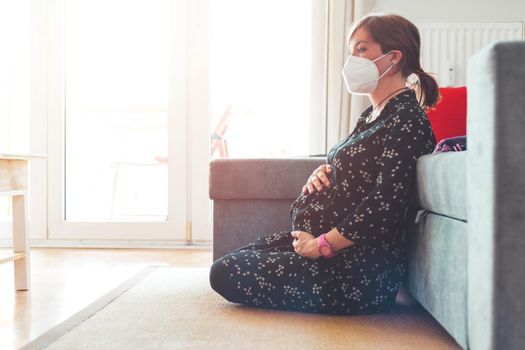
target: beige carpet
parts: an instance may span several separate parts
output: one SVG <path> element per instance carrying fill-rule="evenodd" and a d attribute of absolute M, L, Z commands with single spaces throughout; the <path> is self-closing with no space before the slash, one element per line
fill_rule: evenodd
<path fill-rule="evenodd" d="M 208 268 L 194 268 L 158 267 L 152 266 L 117 288 L 80 312 L 27 345 L 24 349 L 188 349 L 415 349 L 458 349 L 457 345 L 436 322 L 433 318 L 417 305 L 409 306 L 397 305 L 391 313 L 359 316 L 338 316 L 311 314 L 299 312 L 269 310 L 229 303 L 211 289 L 208 280 Z"/>

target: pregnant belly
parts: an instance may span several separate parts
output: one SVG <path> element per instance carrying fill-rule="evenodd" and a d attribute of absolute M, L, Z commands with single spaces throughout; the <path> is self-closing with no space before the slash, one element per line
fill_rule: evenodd
<path fill-rule="evenodd" d="M 316 237 L 330 230 L 334 225 L 334 220 L 333 216 L 334 212 L 333 204 L 334 200 L 337 195 L 336 188 L 332 187 L 333 188 L 325 188 L 320 192 L 315 192 L 311 194 L 301 194 L 293 203 L 290 211 L 292 222 L 292 226 L 293 230 L 299 230 L 311 233 Z"/>

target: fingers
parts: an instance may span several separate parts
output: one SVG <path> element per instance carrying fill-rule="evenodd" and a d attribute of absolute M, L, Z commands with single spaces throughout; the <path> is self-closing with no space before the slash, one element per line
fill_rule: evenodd
<path fill-rule="evenodd" d="M 330 181 L 326 175 L 327 174 L 323 172 L 323 173 L 318 174 L 318 177 L 324 186 L 329 187 L 330 187 L 331 184 Z"/>
<path fill-rule="evenodd" d="M 303 192 L 311 194 L 313 191 L 314 193 L 314 187 L 312 183 L 312 175 L 307 181 L 307 182 L 303 187 Z"/>
<path fill-rule="evenodd" d="M 320 180 L 318 176 L 314 176 L 312 179 L 312 182 L 315 187 L 319 193 L 320 192 L 321 192 L 323 188 L 323 185 Z"/>
<path fill-rule="evenodd" d="M 298 248 L 298 237 L 299 231 L 292 231 L 291 234 L 294 239 L 292 243 L 293 247 L 294 247 L 294 251 L 297 253 L 299 253 Z"/>
<path fill-rule="evenodd" d="M 304 185 L 302 189 L 302 192 L 305 194 L 309 193 L 310 195 L 314 190 L 314 186 L 312 184 L 310 179 L 308 179 L 307 184 Z"/>
<path fill-rule="evenodd" d="M 327 177 L 325 172 L 319 172 L 319 173 L 312 177 L 311 181 L 310 181 L 313 186 L 320 192 L 322 191 L 323 187 L 330 187 L 331 185 L 330 179 Z"/>
<path fill-rule="evenodd" d="M 302 247 L 297 239 L 295 239 L 292 243 L 292 244 L 294 248 L 294 250 L 297 254 L 302 255 L 301 252 L 302 254 Z"/>
<path fill-rule="evenodd" d="M 320 173 L 331 173 L 333 169 L 332 170 L 332 165 L 328 164 L 324 164 L 320 166 L 312 173 L 312 175 L 316 175 Z"/>
<path fill-rule="evenodd" d="M 323 186 L 330 187 L 331 183 L 329 179 L 326 175 L 333 171 L 331 164 L 325 164 L 318 167 L 312 174 L 309 178 L 306 185 L 303 186 L 302 192 L 306 194 L 307 193 L 311 194 L 316 190 L 321 193 Z"/>
<path fill-rule="evenodd" d="M 315 182 L 316 180 L 319 181 L 316 176 L 313 175 L 312 177 L 308 179 L 307 184 L 305 185 L 309 194 L 310 194 L 316 191 L 319 191 L 323 188 L 319 189 L 318 188 Z"/>
<path fill-rule="evenodd" d="M 315 252 L 312 251 L 311 242 L 313 241 L 309 240 L 309 236 L 312 236 L 311 238 L 314 239 L 313 235 L 311 233 L 303 231 L 291 231 L 291 235 L 295 238 L 292 243 L 295 252 L 303 257 L 316 260 L 315 259 L 319 258 L 317 251 L 317 244 L 315 244 Z"/>

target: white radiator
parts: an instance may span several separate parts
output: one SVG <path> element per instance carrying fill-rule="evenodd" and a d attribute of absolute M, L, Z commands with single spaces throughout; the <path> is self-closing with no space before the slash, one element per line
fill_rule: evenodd
<path fill-rule="evenodd" d="M 466 69 L 469 58 L 480 49 L 493 42 L 504 40 L 524 40 L 523 23 L 519 21 L 511 22 L 416 22 L 415 24 L 419 29 L 421 37 L 421 61 L 422 67 L 425 71 L 433 74 L 440 86 L 460 86 L 465 85 Z"/>

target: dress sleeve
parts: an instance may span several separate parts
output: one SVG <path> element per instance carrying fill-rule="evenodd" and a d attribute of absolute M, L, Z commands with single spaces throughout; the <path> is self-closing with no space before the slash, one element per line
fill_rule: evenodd
<path fill-rule="evenodd" d="M 346 238 L 359 245 L 371 245 L 391 234 L 393 229 L 403 217 L 407 202 L 411 183 L 415 175 L 416 161 L 420 156 L 431 152 L 435 143 L 435 138 L 428 119 L 424 118 L 405 117 L 395 116 L 393 121 L 386 125 L 388 129 L 384 138 L 383 151 L 378 162 L 380 169 L 373 188 L 364 198 L 335 228 Z"/>

